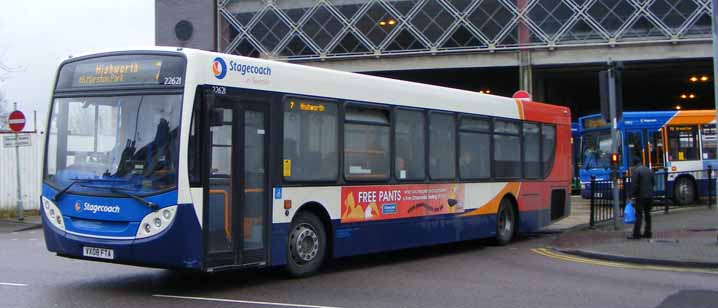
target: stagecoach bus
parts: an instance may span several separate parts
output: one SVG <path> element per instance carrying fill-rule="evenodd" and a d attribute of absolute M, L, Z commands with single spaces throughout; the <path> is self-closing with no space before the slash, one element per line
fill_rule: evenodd
<path fill-rule="evenodd" d="M 571 174 L 570 114 L 567 108 L 471 92 L 279 62 L 180 48 L 150 48 L 83 55 L 66 60 L 59 66 L 48 123 L 42 195 L 42 212 L 47 249 L 64 257 L 152 267 L 214 271 L 252 267 L 285 266 L 292 276 L 313 274 L 327 258 L 338 257 L 488 237 L 505 245 L 519 232 L 532 232 L 568 215 Z"/>
<path fill-rule="evenodd" d="M 715 122 L 716 110 L 684 110 L 676 111 L 623 112 L 623 121 L 618 123 L 620 144 L 619 148 L 621 160 L 618 167 L 620 173 L 626 172 L 634 158 L 640 160 L 658 174 L 668 172 L 667 183 L 657 182 L 656 191 L 674 199 L 679 204 L 691 204 L 708 191 L 706 173 L 701 171 L 706 170 L 709 166 L 715 170 L 718 166 L 716 155 L 716 127 Z M 581 130 L 580 177 L 582 185 L 582 197 L 590 198 L 590 180 L 593 176 L 599 181 L 610 180 L 610 156 L 611 144 L 609 124 L 599 115 L 589 115 L 580 118 Z"/>

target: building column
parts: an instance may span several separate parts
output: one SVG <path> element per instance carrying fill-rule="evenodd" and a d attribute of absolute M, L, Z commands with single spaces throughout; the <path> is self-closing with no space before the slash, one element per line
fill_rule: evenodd
<path fill-rule="evenodd" d="M 518 53 L 519 69 L 519 89 L 527 91 L 533 95 L 533 79 L 531 59 L 531 55 L 530 50 L 522 50 Z"/>
<path fill-rule="evenodd" d="M 521 48 L 518 55 L 519 69 L 519 89 L 527 91 L 533 95 L 531 59 L 531 52 L 529 49 Z M 524 46 L 530 44 L 530 35 L 528 26 L 523 19 L 520 19 L 517 26 L 519 45 Z M 527 8 L 527 0 L 516 0 L 517 9 L 523 13 L 524 13 Z"/>

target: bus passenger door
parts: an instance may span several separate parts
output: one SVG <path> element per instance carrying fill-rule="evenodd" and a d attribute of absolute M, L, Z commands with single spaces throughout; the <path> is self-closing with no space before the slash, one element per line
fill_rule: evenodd
<path fill-rule="evenodd" d="M 205 205 L 204 209 L 205 225 L 206 258 L 205 267 L 209 269 L 217 269 L 251 265 L 262 265 L 266 260 L 266 230 L 267 196 L 266 155 L 267 117 L 266 104 L 248 101 L 239 97 L 223 96 L 215 96 L 206 100 L 204 118 L 206 133 L 206 166 Z"/>
<path fill-rule="evenodd" d="M 662 130 L 657 130 L 649 129 L 647 134 L 648 138 L 648 150 L 647 150 L 649 157 L 648 166 L 653 170 L 659 170 L 665 168 L 665 155 L 663 141 L 663 137 Z"/>

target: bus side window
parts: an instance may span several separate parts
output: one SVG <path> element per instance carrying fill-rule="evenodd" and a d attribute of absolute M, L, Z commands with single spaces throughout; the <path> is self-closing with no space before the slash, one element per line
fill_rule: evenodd
<path fill-rule="evenodd" d="M 429 143 L 429 174 L 432 180 L 443 179 L 454 179 L 456 175 L 456 135 L 455 118 L 453 114 L 439 113 L 432 113 L 430 116 L 429 130 L 430 134 Z"/>
<path fill-rule="evenodd" d="M 490 120 L 487 118 L 482 118 L 463 116 L 461 119 L 459 129 L 459 174 L 462 179 L 486 179 L 491 177 L 491 141 Z"/>
<path fill-rule="evenodd" d="M 547 124 L 542 124 L 542 162 L 543 176 L 547 177 L 552 169 L 556 150 L 556 130 L 555 126 Z"/>
<path fill-rule="evenodd" d="M 390 144 L 389 140 L 390 124 L 388 110 L 350 106 L 346 106 L 345 113 L 344 138 L 344 175 L 347 180 L 369 181 L 374 180 L 385 180 L 389 178 L 390 162 Z"/>
<path fill-rule="evenodd" d="M 716 159 L 716 148 L 717 144 L 716 139 L 716 124 L 704 124 L 701 128 L 702 153 L 702 159 L 707 160 L 712 160 Z"/>
<path fill-rule="evenodd" d="M 426 128 L 424 112 L 415 110 L 406 110 L 398 109 L 395 113 L 394 147 L 395 151 L 395 178 L 401 180 L 423 180 L 425 177 L 425 126 Z"/>
<path fill-rule="evenodd" d="M 520 178 L 522 175 L 521 152 L 522 154 L 521 141 L 521 134 L 520 125 L 518 121 L 499 120 L 495 120 L 494 125 L 494 156 L 495 178 Z"/>
<path fill-rule="evenodd" d="M 670 126 L 668 129 L 668 142 L 669 160 L 674 161 L 682 161 L 695 160 L 699 159 L 698 152 L 697 130 L 695 126 Z"/>
<path fill-rule="evenodd" d="M 337 179 L 338 173 L 338 106 L 332 102 L 303 98 L 287 97 L 284 102 L 283 141 L 283 162 L 282 171 L 284 179 L 290 181 L 333 181 Z"/>
<path fill-rule="evenodd" d="M 540 143 L 541 141 L 539 124 L 524 122 L 523 127 L 523 135 L 524 175 L 525 178 L 534 179 L 541 177 L 542 172 L 541 167 L 541 156 Z"/>

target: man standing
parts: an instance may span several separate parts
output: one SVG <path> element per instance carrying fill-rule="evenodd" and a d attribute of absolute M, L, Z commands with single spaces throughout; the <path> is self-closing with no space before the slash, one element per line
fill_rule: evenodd
<path fill-rule="evenodd" d="M 631 196 L 634 201 L 634 206 L 636 210 L 636 219 L 633 230 L 632 236 L 628 237 L 629 239 L 652 238 L 651 225 L 651 214 L 650 216 L 652 202 L 654 181 L 653 172 L 647 167 L 643 165 L 640 158 L 633 158 L 633 166 L 631 176 L 632 191 Z M 640 232 L 642 221 L 645 219 L 645 230 L 642 236 Z"/>

